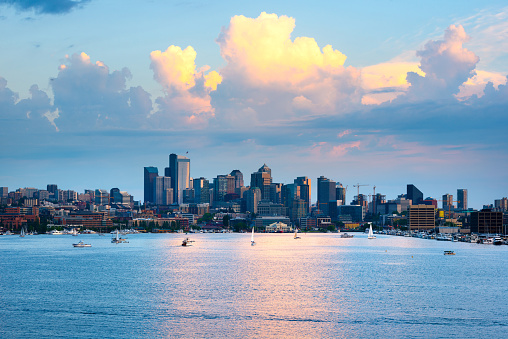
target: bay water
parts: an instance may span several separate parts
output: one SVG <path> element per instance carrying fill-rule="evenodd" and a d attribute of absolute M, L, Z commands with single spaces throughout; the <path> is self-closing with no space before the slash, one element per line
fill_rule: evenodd
<path fill-rule="evenodd" d="M 293 239 L 293 234 L 255 234 L 256 246 L 250 244 L 251 234 L 133 234 L 127 236 L 129 243 L 113 244 L 109 236 L 87 235 L 0 236 L 0 338 L 343 338 L 507 338 L 508 329 L 508 246 L 483 245 L 381 235 L 370 241 L 365 234 L 355 234 L 354 238 L 340 238 L 338 234 L 300 233 L 300 239 Z M 93 246 L 88 248 L 75 248 L 71 245 L 81 240 Z M 194 240 L 188 248 L 180 245 L 187 236 Z M 444 256 L 445 249 L 455 251 L 456 255 Z"/>

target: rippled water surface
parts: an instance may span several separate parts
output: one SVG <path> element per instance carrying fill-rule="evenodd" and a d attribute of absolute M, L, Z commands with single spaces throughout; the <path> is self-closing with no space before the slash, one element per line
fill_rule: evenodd
<path fill-rule="evenodd" d="M 292 234 L 256 234 L 256 246 L 250 246 L 250 234 L 195 234 L 190 237 L 195 241 L 191 247 L 180 246 L 185 234 L 140 234 L 128 236 L 129 244 L 112 244 L 109 238 L 95 235 L 71 236 L 0 236 L 0 338 L 44 337 L 61 338 L 81 337 L 128 338 L 179 337 L 189 338 L 212 337 L 217 338 L 230 337 L 349 338 L 354 337 L 431 338 L 503 338 L 508 334 L 508 246 L 480 245 L 388 236 L 369 241 L 363 233 L 349 239 L 340 239 L 337 234 L 301 234 L 301 239 L 294 240 Z M 80 240 L 92 244 L 92 248 L 74 248 L 71 244 Z M 443 256 L 443 250 L 455 250 L 456 256 Z"/>

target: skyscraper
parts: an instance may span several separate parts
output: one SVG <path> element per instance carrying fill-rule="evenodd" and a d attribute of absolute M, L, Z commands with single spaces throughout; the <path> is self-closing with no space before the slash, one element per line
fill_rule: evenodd
<path fill-rule="evenodd" d="M 407 199 L 413 200 L 412 201 L 412 205 L 416 205 L 420 204 L 423 199 L 423 194 L 417 187 L 412 184 L 408 184 L 407 187 Z"/>
<path fill-rule="evenodd" d="M 452 210 L 454 209 L 453 200 L 453 195 L 447 194 L 446 194 L 442 196 L 442 207 L 444 211 Z"/>
<path fill-rule="evenodd" d="M 261 200 L 270 200 L 270 186 L 272 182 L 271 170 L 265 163 L 258 171 L 251 174 L 251 181 L 250 186 L 251 188 L 256 187 L 260 189 L 261 193 Z"/>
<path fill-rule="evenodd" d="M 193 185 L 195 192 L 195 203 L 201 204 L 204 203 L 210 203 L 210 194 L 209 181 L 203 177 L 199 178 L 197 178 L 193 179 Z"/>
<path fill-rule="evenodd" d="M 171 203 L 172 201 L 172 197 L 170 198 L 168 202 L 167 194 L 168 190 L 172 192 L 171 185 L 171 179 L 170 177 L 162 176 L 158 176 L 154 178 L 154 203 L 157 205 L 167 205 Z"/>
<path fill-rule="evenodd" d="M 457 201 L 458 199 L 457 205 L 458 209 L 463 210 L 467 210 L 468 208 L 468 198 L 467 189 L 458 189 L 457 192 Z"/>
<path fill-rule="evenodd" d="M 154 203 L 154 180 L 158 175 L 158 171 L 157 167 L 144 167 L 144 203 L 149 202 Z"/>
<path fill-rule="evenodd" d="M 190 159 L 184 156 L 174 154 L 170 154 L 169 159 L 169 164 L 171 180 L 171 186 L 174 191 L 174 202 L 178 204 L 183 204 L 183 191 L 190 187 Z"/>
<path fill-rule="evenodd" d="M 243 174 L 242 173 L 240 170 L 234 170 L 229 174 L 234 177 L 235 177 L 235 189 L 238 188 L 240 188 L 244 186 Z"/>
<path fill-rule="evenodd" d="M 318 185 L 317 190 L 318 200 L 317 198 L 318 209 L 322 211 L 325 215 L 329 214 L 328 206 L 328 202 L 337 200 L 336 197 L 336 182 L 330 179 L 325 178 L 324 176 L 320 176 L 317 180 Z"/>
<path fill-rule="evenodd" d="M 337 183 L 336 190 L 336 199 L 342 201 L 342 205 L 345 205 L 346 203 L 346 189 L 341 183 Z"/>
<path fill-rule="evenodd" d="M 294 184 L 300 187 L 299 190 L 299 199 L 305 200 L 304 201 L 306 205 L 307 214 L 310 210 L 311 200 L 311 179 L 305 176 L 301 177 L 297 177 L 294 181 Z"/>

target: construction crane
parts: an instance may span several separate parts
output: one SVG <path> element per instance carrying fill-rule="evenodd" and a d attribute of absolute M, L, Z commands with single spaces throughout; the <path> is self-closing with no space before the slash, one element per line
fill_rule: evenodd
<path fill-rule="evenodd" d="M 357 185 L 353 185 L 353 187 L 356 187 L 358 192 L 356 196 L 356 201 L 357 201 L 359 205 L 360 203 L 360 186 L 369 186 L 369 184 L 355 184 Z"/>
<path fill-rule="evenodd" d="M 443 202 L 447 202 L 449 210 L 448 217 L 448 219 L 451 219 L 451 206 L 452 206 L 454 202 L 458 203 L 462 202 L 458 200 L 448 200 L 434 199 L 437 201 Z"/>

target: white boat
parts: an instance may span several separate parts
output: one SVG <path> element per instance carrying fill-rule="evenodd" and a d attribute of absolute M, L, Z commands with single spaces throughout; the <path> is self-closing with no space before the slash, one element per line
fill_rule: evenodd
<path fill-rule="evenodd" d="M 254 236 L 254 226 L 252 229 L 251 242 L 251 246 L 255 245 Z"/>
<path fill-rule="evenodd" d="M 56 230 L 49 231 L 51 232 L 47 232 L 47 234 L 54 235 L 62 235 L 63 233 L 64 232 L 54 229 Z"/>
<path fill-rule="evenodd" d="M 20 237 L 25 237 L 25 231 L 24 226 L 21 230 L 20 235 Z"/>
<path fill-rule="evenodd" d="M 504 243 L 501 237 L 496 236 L 493 240 L 493 245 L 502 245 Z"/>
<path fill-rule="evenodd" d="M 122 243 L 128 243 L 128 241 L 126 239 L 122 238 L 119 237 L 119 234 L 118 229 L 115 233 L 115 235 L 111 240 L 112 243 L 117 243 L 115 244 Z"/>
<path fill-rule="evenodd" d="M 294 235 L 294 239 L 300 239 L 300 237 L 298 235 L 298 229 L 296 229 Z"/>
<path fill-rule="evenodd" d="M 86 244 L 82 242 L 84 241 L 81 241 L 75 244 L 72 245 L 75 247 L 91 247 L 91 244 Z"/>
<path fill-rule="evenodd" d="M 372 228 L 372 224 L 370 224 L 369 232 L 368 235 L 368 239 L 376 239 L 376 236 L 374 236 Z"/>

